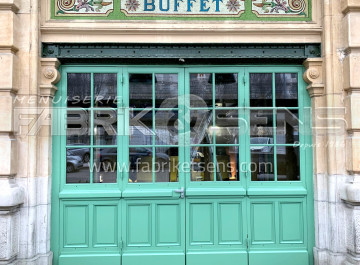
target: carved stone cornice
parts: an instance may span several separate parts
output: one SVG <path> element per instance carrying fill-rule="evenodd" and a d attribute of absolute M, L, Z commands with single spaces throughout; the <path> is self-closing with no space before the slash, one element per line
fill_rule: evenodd
<path fill-rule="evenodd" d="M 46 97 L 52 97 L 54 96 L 56 91 L 57 91 L 57 87 L 55 85 L 59 82 L 60 78 L 60 73 L 58 70 L 60 63 L 58 59 L 54 58 L 43 58 L 41 59 L 40 86 L 40 95 Z"/>
<path fill-rule="evenodd" d="M 321 58 L 309 58 L 302 64 L 305 66 L 306 70 L 304 73 L 303 77 L 306 83 L 308 84 L 307 89 L 310 95 L 310 97 L 316 97 L 324 95 L 325 91 L 325 87 L 323 77 L 323 59 Z"/>
<path fill-rule="evenodd" d="M 345 15 L 346 14 L 350 12 L 360 12 L 360 4 L 359 0 L 342 0 L 341 3 L 342 11 Z"/>
<path fill-rule="evenodd" d="M 19 10 L 20 4 L 18 0 L 1 0 L 0 3 L 0 10 L 11 11 L 15 13 L 17 13 Z"/>

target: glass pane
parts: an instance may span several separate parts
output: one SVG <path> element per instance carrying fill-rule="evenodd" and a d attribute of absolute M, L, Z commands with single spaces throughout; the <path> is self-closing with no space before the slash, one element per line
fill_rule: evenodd
<path fill-rule="evenodd" d="M 299 128 L 298 111 L 296 110 L 277 110 L 277 127 L 276 131 L 277 135 L 277 144 L 292 144 L 299 141 Z"/>
<path fill-rule="evenodd" d="M 99 111 L 94 111 L 94 144 L 97 145 L 116 145 L 117 143 L 117 111 L 115 110 L 103 110 Z"/>
<path fill-rule="evenodd" d="M 152 162 L 153 158 L 152 151 L 151 147 L 149 148 L 130 148 L 129 151 L 129 163 L 130 167 L 129 174 L 129 182 L 132 183 L 136 183 L 153 182 L 153 172 L 152 167 L 153 169 Z"/>
<path fill-rule="evenodd" d="M 234 73 L 216 73 L 215 76 L 215 105 L 218 107 L 237 107 L 238 105 L 238 74 Z"/>
<path fill-rule="evenodd" d="M 70 107 L 76 107 L 89 108 L 91 105 L 91 74 L 89 73 L 68 73 L 67 76 L 67 106 Z"/>
<path fill-rule="evenodd" d="M 210 127 L 213 127 L 213 111 L 209 110 L 194 110 L 190 111 L 190 126 L 191 144 L 208 144 L 213 142 L 212 136 L 210 133 Z"/>
<path fill-rule="evenodd" d="M 216 110 L 215 113 L 216 114 L 215 119 L 215 127 L 210 127 L 210 132 L 211 136 L 214 132 L 215 134 L 216 140 L 216 144 L 238 144 L 239 131 L 238 122 L 238 111 L 236 110 Z"/>
<path fill-rule="evenodd" d="M 277 177 L 278 181 L 300 181 L 300 162 L 299 147 L 282 146 L 278 146 L 277 149 Z"/>
<path fill-rule="evenodd" d="M 190 74 L 190 103 L 191 107 L 203 107 L 212 106 L 212 74 L 196 73 L 194 74 Z"/>
<path fill-rule="evenodd" d="M 177 145 L 178 143 L 178 111 L 156 111 L 155 118 L 155 122 L 156 144 L 158 145 Z"/>
<path fill-rule="evenodd" d="M 129 103 L 130 107 L 135 108 L 143 108 L 152 107 L 152 74 L 129 74 Z"/>
<path fill-rule="evenodd" d="M 159 108 L 176 108 L 178 105 L 178 74 L 156 74 L 155 77 L 155 106 Z"/>
<path fill-rule="evenodd" d="M 95 148 L 94 151 L 94 155 L 93 178 L 93 182 L 96 183 L 116 183 L 117 181 L 117 148 Z"/>
<path fill-rule="evenodd" d="M 274 153 L 273 146 L 252 146 L 250 147 L 251 151 L 251 163 L 250 167 L 251 173 L 251 180 L 254 181 L 274 181 L 274 172 L 275 168 L 274 161 Z"/>
<path fill-rule="evenodd" d="M 153 127 L 153 111 L 150 109 L 146 109 L 142 111 L 130 111 L 129 128 L 129 141 L 130 145 L 151 145 L 153 141 L 153 134 L 154 136 Z"/>
<path fill-rule="evenodd" d="M 108 74 L 104 73 L 106 74 L 94 74 L 94 95 L 95 97 L 94 102 L 95 100 L 94 106 L 97 107 L 112 107 L 116 108 L 117 104 L 117 74 Z"/>
<path fill-rule="evenodd" d="M 70 184 L 73 183 L 90 183 L 89 161 L 84 163 L 85 162 L 83 161 L 88 159 L 86 155 L 86 154 L 89 150 L 90 149 L 83 148 L 82 150 L 76 149 L 67 149 L 66 154 L 66 183 Z"/>
<path fill-rule="evenodd" d="M 250 110 L 250 128 L 251 144 L 259 144 L 256 142 L 260 141 L 259 145 L 260 144 L 263 144 L 264 139 L 260 140 L 256 140 L 255 138 L 267 138 L 269 139 L 265 142 L 273 143 L 274 126 L 273 125 L 273 110 Z"/>
<path fill-rule="evenodd" d="M 215 166 L 213 160 L 213 147 L 191 147 L 191 181 L 213 181 L 214 179 L 214 172 L 216 172 Z"/>
<path fill-rule="evenodd" d="M 68 110 L 67 113 L 67 145 L 89 145 L 90 143 L 90 116 L 89 111 L 85 110 Z"/>
<path fill-rule="evenodd" d="M 280 73 L 275 75 L 276 98 L 276 106 L 281 107 L 297 107 L 298 105 L 298 74 L 296 73 Z"/>
<path fill-rule="evenodd" d="M 239 147 L 237 146 L 221 147 L 217 146 L 216 148 L 217 168 L 218 173 L 217 176 L 217 180 L 220 181 L 235 181 L 239 180 Z"/>
<path fill-rule="evenodd" d="M 272 98 L 273 100 L 272 89 L 272 74 L 270 73 L 253 73 L 251 74 L 250 75 L 250 106 L 253 107 L 272 107 L 273 105 Z"/>
<path fill-rule="evenodd" d="M 176 147 L 169 148 L 167 147 L 157 147 L 155 153 L 155 169 L 154 167 L 155 175 L 155 181 L 158 182 L 178 182 L 178 167 L 179 155 L 178 148 Z"/>

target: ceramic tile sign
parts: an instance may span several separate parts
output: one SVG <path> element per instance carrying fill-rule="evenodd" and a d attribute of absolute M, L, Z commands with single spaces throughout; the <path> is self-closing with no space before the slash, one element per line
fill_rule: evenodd
<path fill-rule="evenodd" d="M 244 0 L 125 0 L 121 2 L 121 11 L 128 16 L 168 16 L 220 16 L 239 16 L 245 11 Z"/>
<path fill-rule="evenodd" d="M 266 17 L 271 16 L 306 16 L 306 12 L 308 11 L 308 7 L 309 5 L 308 0 L 271 0 L 273 1 L 267 0 L 253 0 L 252 7 L 252 11 L 258 16 Z"/>
<path fill-rule="evenodd" d="M 269 21 L 284 20 L 311 21 L 311 0 L 52 0 L 52 18 L 69 19 L 107 19 L 111 20 L 152 19 L 174 19 L 178 20 L 195 19 L 211 19 L 256 20 Z"/>
<path fill-rule="evenodd" d="M 56 0 L 55 11 L 57 15 L 73 15 L 77 16 L 96 15 L 101 15 L 105 16 L 109 14 L 113 11 L 113 0 Z"/>

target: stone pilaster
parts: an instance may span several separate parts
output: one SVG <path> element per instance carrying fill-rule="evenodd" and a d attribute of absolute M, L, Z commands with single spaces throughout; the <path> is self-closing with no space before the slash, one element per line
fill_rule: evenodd
<path fill-rule="evenodd" d="M 17 257 L 19 252 L 19 239 L 20 227 L 19 210 L 20 206 L 24 201 L 24 191 L 15 182 L 14 178 L 17 173 L 17 164 L 18 159 L 17 152 L 17 142 L 14 136 L 14 109 L 13 100 L 18 90 L 18 58 L 17 54 L 18 50 L 18 42 L 16 30 L 19 25 L 19 21 L 17 13 L 19 10 L 19 2 L 15 0 L 0 0 L 0 22 L 2 26 L 0 34 L 0 130 L 0 192 L 0 264 L 12 264 Z"/>
<path fill-rule="evenodd" d="M 360 21 L 360 2 L 355 0 L 342 0 L 342 8 L 344 16 L 343 20 L 344 48 L 346 56 L 344 60 L 343 69 L 344 78 L 343 83 L 343 88 L 346 93 L 345 102 L 347 131 L 348 133 L 346 141 L 346 169 L 352 180 L 344 186 L 341 193 L 341 198 L 347 206 L 347 236 L 346 245 L 348 254 L 346 264 L 360 265 L 360 114 L 359 116 L 360 105 L 360 36 L 358 28 Z"/>

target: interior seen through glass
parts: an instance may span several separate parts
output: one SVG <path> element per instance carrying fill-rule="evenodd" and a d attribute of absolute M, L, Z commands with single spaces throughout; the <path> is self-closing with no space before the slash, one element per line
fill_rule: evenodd
<path fill-rule="evenodd" d="M 240 141 L 240 132 L 244 130 L 244 123 L 240 122 L 244 109 L 240 101 L 239 73 L 189 73 L 190 104 L 189 119 L 182 116 L 179 101 L 179 75 L 175 73 L 160 73 L 152 74 L 130 73 L 129 81 L 129 183 L 179 182 L 178 164 L 179 160 L 179 123 L 183 124 L 187 122 L 190 128 L 190 143 L 191 181 L 240 181 L 240 156 L 245 157 L 244 152 L 250 152 L 251 164 L 247 167 L 251 172 L 251 181 L 300 181 L 300 157 L 299 142 L 298 73 L 249 73 L 250 109 L 248 113 L 249 121 L 250 151 Z M 66 179 L 66 183 L 117 183 L 118 141 L 118 104 L 117 100 L 118 82 L 118 75 L 114 73 L 69 73 L 67 77 L 67 94 Z"/>

